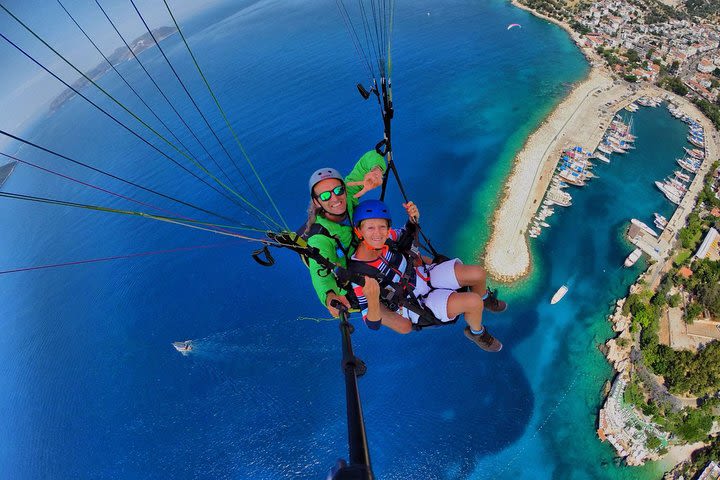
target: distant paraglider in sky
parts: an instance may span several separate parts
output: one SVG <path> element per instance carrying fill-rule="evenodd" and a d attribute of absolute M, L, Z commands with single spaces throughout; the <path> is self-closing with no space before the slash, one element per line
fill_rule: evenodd
<path fill-rule="evenodd" d="M 516 23 L 511 23 L 513 24 L 508 25 L 507 30 L 510 30 L 515 27 L 521 28 L 521 25 Z"/>

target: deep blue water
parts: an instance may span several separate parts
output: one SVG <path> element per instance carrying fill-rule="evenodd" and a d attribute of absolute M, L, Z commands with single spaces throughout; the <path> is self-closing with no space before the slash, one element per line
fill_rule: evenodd
<path fill-rule="evenodd" d="M 2 269 L 200 245 L 208 248 L 93 264 L 0 276 L 1 431 L 0 468 L 8 478 L 322 478 L 335 459 L 346 456 L 344 394 L 337 324 L 298 317 L 328 318 L 316 301 L 304 269 L 291 253 L 274 251 L 278 265 L 268 270 L 250 261 L 253 245 L 139 218 L 4 200 L 0 204 Z M 543 478 L 613 478 L 638 472 L 601 466 L 613 457 L 593 436 L 595 407 L 609 370 L 594 346 L 608 337 L 607 305 L 624 292 L 636 272 L 616 270 L 629 250 L 621 239 L 622 224 L 632 216 L 651 221 L 652 210 L 667 214 L 670 207 L 651 183 L 672 171 L 672 161 L 684 140 L 684 126 L 659 109 L 636 114 L 637 151 L 595 170 L 602 177 L 574 195 L 574 206 L 550 219 L 553 227 L 536 242 L 535 286 L 516 299 L 508 312 L 485 323 L 506 345 L 499 355 L 486 355 L 463 338 L 461 325 L 405 336 L 359 329 L 353 337 L 356 351 L 369 368 L 360 383 L 373 464 L 378 478 L 516 478 L 520 474 Z M 501 1 L 479 3 L 459 1 L 398 4 L 393 46 L 394 152 L 407 189 L 421 209 L 424 227 L 438 247 L 450 253 L 479 252 L 460 232 L 468 228 L 484 231 L 491 213 L 475 200 L 497 196 L 513 153 L 542 118 L 587 71 L 587 65 L 563 31 Z M 376 103 L 361 101 L 353 85 L 366 80 L 333 1 L 311 5 L 259 2 L 237 12 L 228 8 L 204 14 L 183 26 L 206 73 L 273 198 L 291 226 L 302 224 L 307 200 L 306 177 L 314 169 L 327 164 L 346 170 L 382 137 Z M 179 198 L 258 225 L 235 205 L 175 167 L 76 97 L 54 115 L 43 117 L 27 135 L 35 142 Z M 21 165 L 3 190 L 129 209 L 141 207 Z M 84 180 L 190 216 L 196 213 L 25 147 L 17 155 Z M 162 43 L 239 163 L 249 172 L 175 36 Z M 154 50 L 140 55 L 208 146 L 211 138 Z M 181 128 L 137 67 L 128 62 L 121 67 L 173 126 Z M 145 118 L 147 114 L 110 73 L 101 83 Z M 571 292 L 554 310 L 546 303 L 554 290 L 570 278 Z M 169 343 L 193 338 L 197 349 L 188 357 L 180 356 Z M 217 144 L 210 152 L 232 172 Z M 387 197 L 401 212 L 396 189 Z M 87 93 L 109 107 L 110 102 L 88 89 Z M 508 23 L 522 23 L 522 29 L 505 30 Z M 248 196 L 269 212 L 269 203 Z"/>

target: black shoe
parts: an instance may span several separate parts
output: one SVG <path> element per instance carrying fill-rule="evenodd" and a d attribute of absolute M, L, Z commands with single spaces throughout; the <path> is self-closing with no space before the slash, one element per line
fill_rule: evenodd
<path fill-rule="evenodd" d="M 507 303 L 497 298 L 497 290 L 493 290 L 487 289 L 487 296 L 484 300 L 484 309 L 494 313 L 499 313 L 504 312 L 507 308 Z"/>
<path fill-rule="evenodd" d="M 476 334 L 472 333 L 469 326 L 465 326 L 464 333 L 467 338 L 477 345 L 482 349 L 489 352 L 499 352 L 502 348 L 502 343 L 491 335 L 487 330 L 487 328 L 485 328 L 482 334 Z"/>

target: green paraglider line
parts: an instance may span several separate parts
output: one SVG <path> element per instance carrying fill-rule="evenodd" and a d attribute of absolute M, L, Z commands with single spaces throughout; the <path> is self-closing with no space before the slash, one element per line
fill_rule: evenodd
<path fill-rule="evenodd" d="M 165 93 L 130 46 L 115 24 L 98 0 L 95 0 L 95 2 L 101 12 L 125 46 L 129 53 L 134 59 L 154 86 L 156 90 L 161 96 L 187 130 L 204 151 L 210 158 L 214 158 L 207 149 L 204 144 L 196 134 L 193 128 L 191 128 L 177 109 L 173 104 Z M 248 182 L 244 175 L 240 172 L 241 177 L 254 197 L 259 201 L 259 198 L 252 187 Z"/>
<path fill-rule="evenodd" d="M 193 222 L 197 220 L 182 216 L 176 213 L 158 206 L 144 202 L 138 200 L 127 196 L 72 177 L 19 158 L 15 156 L 0 152 L 0 155 L 11 159 L 18 162 L 32 167 L 59 177 L 117 197 L 143 206 L 148 207 L 174 215 L 182 219 Z M 238 224 L 237 227 L 241 228 L 254 229 L 254 227 L 242 224 Z"/>
<path fill-rule="evenodd" d="M 278 208 L 275 202 L 262 181 L 254 165 L 246 152 L 230 122 L 224 110 L 220 104 L 189 45 L 168 4 L 166 0 L 163 0 L 168 12 L 190 55 L 197 70 L 215 103 L 235 141 L 256 178 L 273 207 L 275 211 L 283 223 L 285 228 L 289 230 L 287 223 Z M 133 0 L 130 0 L 134 7 L 135 5 Z"/>
<path fill-rule="evenodd" d="M 281 246 L 278 242 L 273 243 L 266 238 L 262 238 L 250 237 L 226 230 L 224 229 L 233 229 L 266 233 L 265 230 L 250 227 L 228 226 L 188 219 L 164 216 L 151 214 L 144 212 L 119 209 L 89 204 L 85 204 L 54 199 L 7 192 L 0 192 L 0 197 L 71 207 L 96 211 L 134 216 L 155 220 L 213 233 L 228 236 L 245 240 Z"/>
<path fill-rule="evenodd" d="M 153 133 L 161 140 L 192 163 L 226 190 L 237 197 L 260 214 L 277 225 L 277 222 L 259 209 L 245 198 L 245 197 L 227 185 L 201 164 L 185 152 L 171 142 L 160 133 L 135 114 L 108 92 L 74 65 L 4 6 L 0 3 L 0 8 L 13 18 L 19 24 L 24 27 L 27 31 L 59 57 L 68 65 L 135 119 L 142 125 Z M 100 107 L 51 72 L 39 62 L 6 37 L 4 34 L 0 33 L 1 37 L 29 58 L 78 94 L 87 100 L 99 109 L 104 112 Z M 161 153 L 161 151 L 133 131 L 133 133 L 137 136 Z M 170 159 L 168 155 L 162 152 L 164 156 Z M 179 165 L 174 159 L 173 162 Z"/>
<path fill-rule="evenodd" d="M 163 120 L 159 116 L 132 85 L 128 81 L 125 77 L 108 58 L 85 30 L 60 0 L 56 0 L 59 5 L 89 42 L 102 57 L 107 64 L 140 101 L 154 117 L 174 139 L 178 143 L 191 155 L 191 151 Z M 225 176 L 225 177 L 232 186 L 237 189 L 225 172 L 212 155 L 201 145 L 206 154 L 212 159 L 215 164 Z M 198 159 L 193 154 L 193 158 Z"/>
<path fill-rule="evenodd" d="M 70 162 L 106 176 L 113 179 L 134 187 L 180 204 L 190 207 L 194 209 L 217 217 L 230 222 L 238 222 L 233 219 L 176 198 L 141 185 L 87 164 L 71 158 L 65 155 L 44 147 L 0 129 L 0 134 L 4 135 L 15 140 Z M 8 156 L 6 153 L 2 155 Z"/>

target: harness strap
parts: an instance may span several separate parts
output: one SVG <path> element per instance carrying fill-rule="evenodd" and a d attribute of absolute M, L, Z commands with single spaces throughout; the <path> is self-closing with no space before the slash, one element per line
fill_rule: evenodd
<path fill-rule="evenodd" d="M 352 259 L 348 261 L 347 269 L 352 273 L 369 276 L 376 279 L 383 289 L 380 298 L 381 302 L 391 311 L 395 311 L 403 307 L 416 314 L 424 321 L 422 326 L 437 325 L 442 323 L 433 315 L 431 311 L 422 305 L 412 291 L 408 291 L 401 283 L 395 283 L 391 282 L 376 268 L 369 265 L 365 262 Z M 409 268 L 415 269 L 411 265 Z"/>

